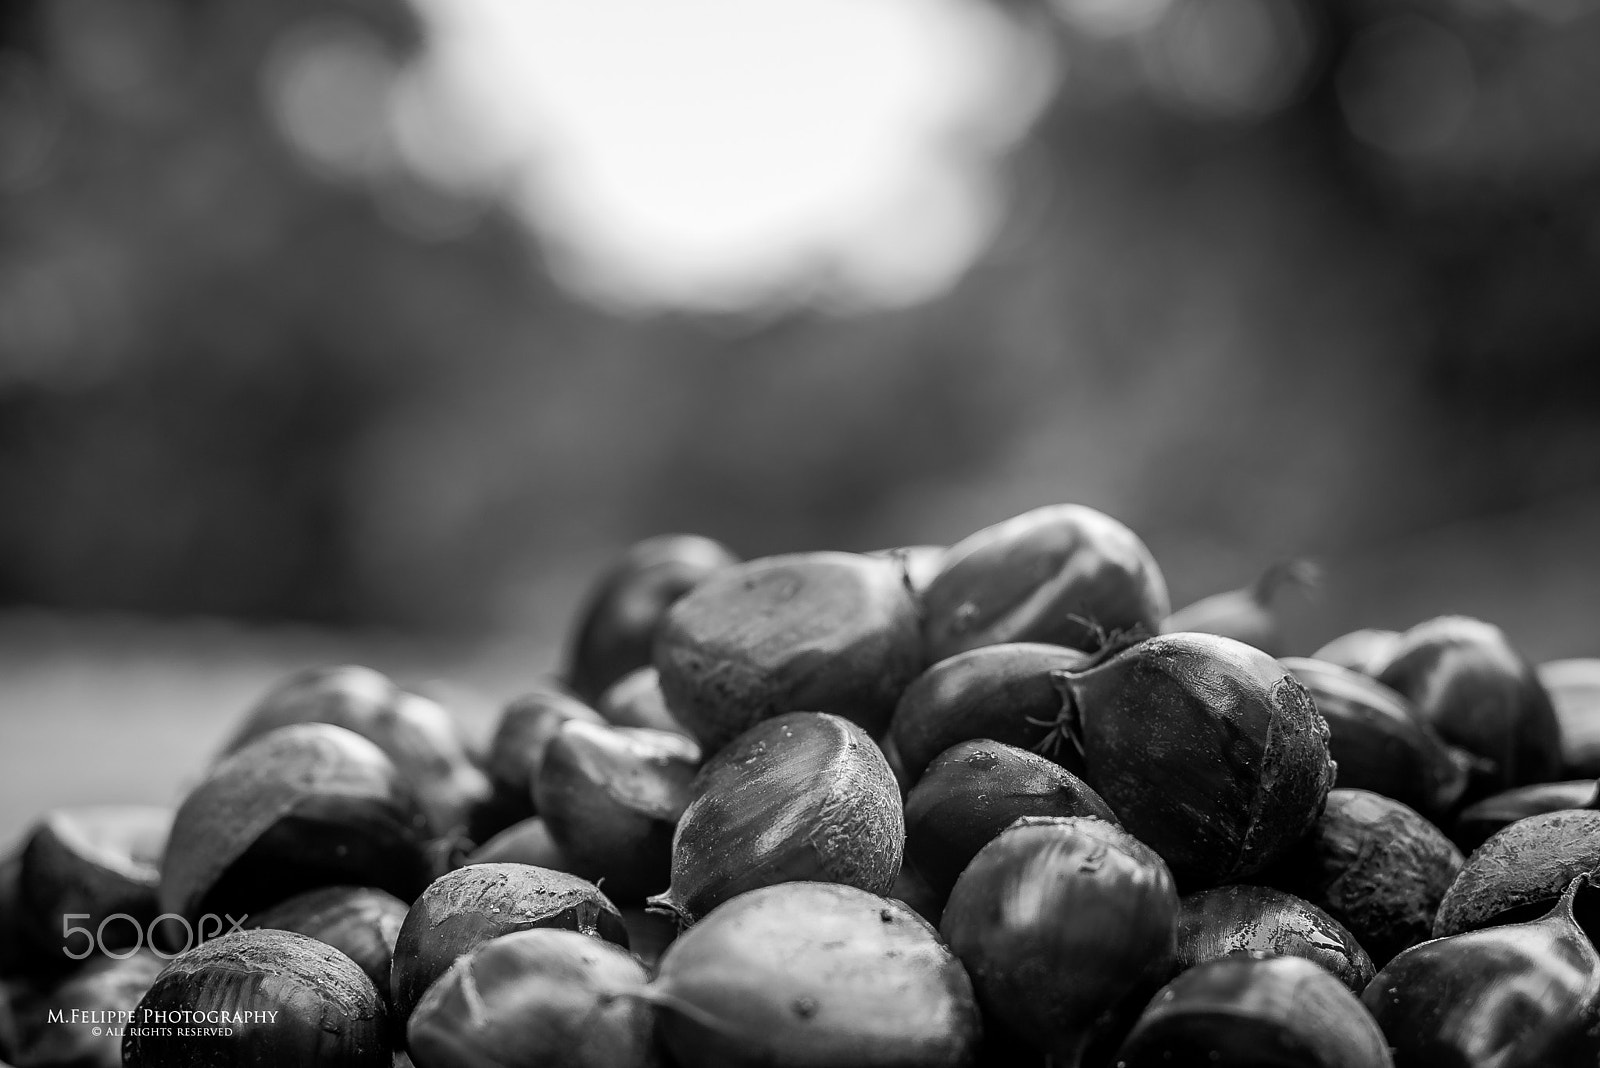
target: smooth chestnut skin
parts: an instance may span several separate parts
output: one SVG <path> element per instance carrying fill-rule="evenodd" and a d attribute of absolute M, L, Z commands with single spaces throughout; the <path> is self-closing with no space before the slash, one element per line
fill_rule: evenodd
<path fill-rule="evenodd" d="M 1302 957 L 1321 967 L 1358 995 L 1376 972 L 1371 959 L 1352 934 L 1323 910 L 1294 895 L 1265 886 L 1233 885 L 1193 893 L 1182 898 L 1179 918 L 1177 960 L 1181 971 L 1234 953 L 1251 952 L 1273 957 L 1289 956 Z"/>
<path fill-rule="evenodd" d="M 1517 786 L 1557 780 L 1563 776 L 1560 728 L 1553 706 L 1532 665 L 1520 655 L 1496 626 L 1472 618 L 1446 616 L 1426 621 L 1405 632 L 1387 662 L 1373 672 L 1376 678 L 1409 699 L 1420 716 L 1429 722 L 1444 740 L 1490 762 L 1474 774 L 1469 800 Z"/>
<path fill-rule="evenodd" d="M 881 734 L 903 690 L 924 666 L 916 604 L 894 561 L 859 554 L 815 552 L 763 558 L 720 570 L 672 606 L 659 632 L 653 659 L 669 709 L 710 755 L 761 721 L 796 710 L 825 711 L 851 720 L 873 735 Z"/>
<path fill-rule="evenodd" d="M 576 697 L 594 703 L 611 686 L 631 672 L 650 663 L 657 631 L 669 607 L 709 576 L 739 561 L 722 543 L 698 535 L 670 534 L 652 537 L 636 543 L 596 582 L 581 611 L 568 656 L 566 679 Z"/>
<path fill-rule="evenodd" d="M 561 855 L 567 859 L 574 873 L 605 885 L 612 899 L 634 903 L 663 888 L 670 880 L 674 833 L 678 821 L 691 799 L 690 788 L 701 760 L 698 745 L 680 734 L 639 728 L 610 728 L 569 720 L 550 743 L 534 785 L 535 802 Z"/>
<path fill-rule="evenodd" d="M 112 953 L 137 945 L 161 909 L 158 902 L 159 863 L 173 819 L 173 811 L 159 806 L 107 805 L 64 808 L 47 812 L 25 837 L 18 861 L 16 929 L 25 940 L 29 967 L 47 973 L 69 970 L 77 964 L 63 950 L 79 953 L 89 945 L 82 936 L 64 939 L 64 924 L 102 931 L 94 945 Z M 119 915 L 132 918 L 107 922 L 107 918 Z"/>
<path fill-rule="evenodd" d="M 880 750 L 858 725 L 825 713 L 798 712 L 761 722 L 709 760 L 691 785 L 692 801 L 678 822 L 672 845 L 671 886 L 649 900 L 653 906 L 671 910 L 687 924 L 734 896 L 774 883 L 803 880 L 845 883 L 878 895 L 890 893 L 902 861 L 906 827 L 898 787 Z"/>
<path fill-rule="evenodd" d="M 260 1022 L 250 1017 L 214 1027 L 232 1034 L 199 1035 L 182 1033 L 188 1025 L 128 1029 L 122 1050 L 127 1068 L 188 1068 L 194 1066 L 269 1068 L 292 1064 L 360 1068 L 389 1068 L 393 1054 L 386 1006 L 369 978 L 355 963 L 331 946 L 296 933 L 266 929 L 237 932 L 203 943 L 172 961 L 162 971 L 136 1009 L 136 1019 L 155 1021 L 157 1012 L 272 1012 L 276 1015 Z"/>
<path fill-rule="evenodd" d="M 1551 701 L 1560 725 L 1564 772 L 1567 778 L 1600 778 L 1600 658 L 1575 658 L 1548 662 L 1537 666 L 1536 672 Z"/>
<path fill-rule="evenodd" d="M 1156 995 L 1118 1052 L 1115 1063 L 1121 1068 L 1175 1068 L 1180 1065 L 1225 1068 L 1391 1068 L 1393 1063 L 1383 1034 L 1353 994 L 1318 966 L 1297 956 L 1270 957 L 1242 954 L 1209 961 L 1183 973 Z"/>
<path fill-rule="evenodd" d="M 1463 851 L 1472 851 L 1500 830 L 1530 816 L 1559 811 L 1578 809 L 1600 809 L 1600 785 L 1593 778 L 1520 787 L 1490 796 L 1463 809 L 1452 823 L 1452 838 Z"/>
<path fill-rule="evenodd" d="M 1330 752 L 1337 765 L 1340 787 L 1369 790 L 1396 799 L 1435 820 L 1446 821 L 1468 789 L 1471 771 L 1481 760 L 1446 744 L 1405 698 L 1373 678 L 1329 663 L 1305 658 L 1284 657 L 1279 661 L 1307 687 L 1330 730 Z"/>
<path fill-rule="evenodd" d="M 490 839 L 467 857 L 467 864 L 500 863 L 518 863 L 569 872 L 572 864 L 561 852 L 551 835 L 545 819 L 534 817 L 515 824 Z"/>
<path fill-rule="evenodd" d="M 371 885 L 410 901 L 426 886 L 436 865 L 429 852 L 429 823 L 394 763 L 372 742 L 342 727 L 308 722 L 274 729 L 218 763 L 177 810 L 162 862 L 161 908 L 193 920 L 206 913 L 237 916 L 260 910 L 305 890 L 334 885 Z"/>
<path fill-rule="evenodd" d="M 1057 645 L 1026 642 L 989 645 L 963 652 L 936 663 L 915 678 L 900 697 L 891 720 L 885 748 L 897 758 L 906 780 L 914 785 L 934 759 L 955 744 L 972 739 L 987 739 L 1031 751 L 1049 740 L 1062 703 L 1050 673 L 1056 670 L 1079 670 L 1091 663 L 1087 653 Z M 1082 760 L 1071 747 L 1051 747 L 1049 758 L 1081 776 Z"/>
<path fill-rule="evenodd" d="M 974 533 L 948 549 L 943 568 L 923 592 L 923 631 L 930 663 L 982 645 L 1017 642 L 1048 642 L 1093 651 L 1103 645 L 1106 634 L 1138 629 L 1153 634 L 1171 607 L 1165 580 L 1149 550 L 1130 528 L 1102 512 L 1081 505 L 1061 504 L 1032 510 Z"/>
<path fill-rule="evenodd" d="M 1464 864 L 1461 853 L 1438 828 L 1401 802 L 1367 791 L 1337 788 L 1329 793 L 1324 812 L 1307 836 L 1260 878 L 1321 908 L 1351 932 L 1379 968 L 1398 953 L 1432 937 L 1433 924 L 1439 905 Z"/>
<path fill-rule="evenodd" d="M 1387 661 L 1399 642 L 1400 633 L 1392 630 L 1366 628 L 1352 631 L 1334 638 L 1313 652 L 1309 659 L 1337 665 L 1359 673 L 1370 675 Z"/>
<path fill-rule="evenodd" d="M 637 996 L 648 980 L 643 966 L 625 951 L 585 935 L 562 930 L 532 929 L 496 937 L 458 959 L 420 1001 L 407 1024 L 408 1050 L 416 1068 L 466 1068 L 559 1065 L 563 1068 L 654 1068 L 660 1062 L 654 1047 L 655 1018 L 650 1005 Z"/>
<path fill-rule="evenodd" d="M 245 929 L 271 929 L 295 932 L 328 944 L 348 956 L 370 977 L 376 987 L 386 998 L 395 944 L 410 906 L 390 894 L 371 887 L 325 887 L 300 894 L 242 920 Z"/>
<path fill-rule="evenodd" d="M 662 1038 L 675 1063 L 703 1068 L 965 1068 L 971 1063 L 982 1029 L 971 980 L 933 929 L 902 904 L 847 885 L 794 881 L 762 888 L 727 901 L 678 938 L 666 951 L 646 996 L 657 1006 Z"/>
<path fill-rule="evenodd" d="M 273 730 L 296 723 L 326 723 L 349 729 L 375 743 L 393 761 L 418 798 L 437 836 L 465 832 L 475 810 L 489 798 L 490 782 L 469 755 L 464 735 L 451 713 L 434 700 L 402 689 L 386 676 L 365 666 L 343 665 L 300 670 L 275 686 L 252 708 L 222 750 L 225 757 Z"/>
<path fill-rule="evenodd" d="M 1116 815 L 1090 787 L 1071 773 L 1037 754 L 986 739 L 955 744 L 936 759 L 906 799 L 906 859 L 941 900 L 948 895 L 962 871 L 985 845 L 1021 817 L 1096 817 L 1116 825 Z"/>
<path fill-rule="evenodd" d="M 1537 815 L 1520 820 L 1491 836 L 1471 855 L 1442 900 L 1434 922 L 1433 937 L 1438 938 L 1482 928 L 1526 921 L 1548 911 L 1577 876 L 1600 869 L 1600 811 L 1568 810 Z M 1596 928 L 1593 915 L 1595 895 L 1586 885 L 1577 892 L 1578 918 L 1591 928 Z"/>
<path fill-rule="evenodd" d="M 1402 952 L 1375 977 L 1361 999 L 1383 1030 L 1398 1068 L 1431 1068 L 1440 1064 L 1480 1068 L 1588 1068 L 1600 1059 L 1596 1022 L 1600 993 L 1600 957 L 1573 915 L 1573 898 L 1582 879 L 1575 879 L 1553 907 L 1529 922 L 1497 926 L 1433 940 Z"/>
<path fill-rule="evenodd" d="M 532 927 L 566 929 L 628 947 L 628 937 L 618 909 L 595 885 L 571 874 L 517 864 L 479 864 L 460 868 L 443 876 L 430 885 L 409 911 L 396 941 L 390 979 L 390 1002 L 399 1023 L 407 1020 L 425 991 L 461 956 L 491 938 Z"/>
<path fill-rule="evenodd" d="M 1114 1037 L 1174 967 L 1179 903 L 1171 874 L 1159 856 L 1124 831 L 1097 818 L 1023 818 L 984 847 L 958 879 L 941 918 L 941 934 L 968 971 L 986 1016 L 1073 1068 L 1093 1044 Z"/>
<path fill-rule="evenodd" d="M 521 696 L 507 704 L 501 713 L 487 753 L 486 766 L 493 788 L 493 795 L 476 823 L 476 839 L 481 842 L 516 823 L 534 816 L 533 785 L 547 747 L 565 721 L 572 720 L 601 725 L 607 722 L 597 711 L 572 696 L 552 688 L 543 688 Z"/>
<path fill-rule="evenodd" d="M 1162 633 L 1193 632 L 1215 634 L 1243 642 L 1276 657 L 1287 654 L 1285 629 L 1274 604 L 1286 588 L 1310 589 L 1319 580 L 1319 569 L 1306 560 L 1289 560 L 1272 564 L 1249 586 L 1212 595 L 1174 611 L 1163 620 L 1160 627 Z"/>
<path fill-rule="evenodd" d="M 1063 699 L 1059 730 L 1084 757 L 1085 779 L 1110 806 L 1126 829 L 1161 855 L 1186 892 L 1244 878 L 1265 868 L 1306 833 L 1321 812 L 1336 769 L 1329 755 L 1329 730 L 1306 688 L 1276 660 L 1257 649 L 1225 637 L 1190 633 L 1159 636 L 1136 644 L 1082 671 L 1053 673 Z"/>
<path fill-rule="evenodd" d="M 890 558 L 902 568 L 905 584 L 919 600 L 933 580 L 943 568 L 948 552 L 948 546 L 919 544 L 874 551 L 868 555 Z"/>

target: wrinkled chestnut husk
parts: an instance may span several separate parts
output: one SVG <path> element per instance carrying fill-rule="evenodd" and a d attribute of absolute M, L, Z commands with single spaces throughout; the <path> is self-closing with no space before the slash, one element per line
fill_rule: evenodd
<path fill-rule="evenodd" d="M 638 902 L 669 883 L 675 827 L 691 798 L 690 791 L 700 760 L 698 745 L 680 734 L 639 728 L 612 728 L 569 720 L 551 742 L 534 784 L 535 804 L 562 856 L 568 860 L 572 873 L 603 884 L 609 897 L 622 902 Z"/>
<path fill-rule="evenodd" d="M 943 568 L 949 548 L 941 545 L 917 544 L 875 551 L 867 555 L 884 557 L 894 561 L 901 569 L 904 582 L 918 602 L 932 581 Z"/>
<path fill-rule="evenodd" d="M 1430 1068 L 1441 1065 L 1492 1068 L 1592 1068 L 1600 1057 L 1596 1010 L 1600 1008 L 1600 957 L 1573 915 L 1574 895 L 1586 876 L 1573 880 L 1551 909 L 1529 922 L 1499 926 L 1432 940 L 1402 953 L 1380 971 L 1361 999 L 1385 1032 L 1398 1068 Z"/>
<path fill-rule="evenodd" d="M 1088 654 L 1061 646 L 1038 643 L 1014 643 L 985 646 L 955 655 L 928 668 L 908 686 L 898 702 L 887 734 L 886 751 L 892 748 L 910 784 L 917 782 L 935 757 L 961 741 L 983 738 L 1030 750 L 1048 738 L 1060 710 L 1061 698 L 1049 674 L 1054 670 L 1079 670 L 1091 662 Z M 1070 747 L 1056 747 L 1049 757 L 1076 774 L 1082 774 L 1081 757 Z"/>
<path fill-rule="evenodd" d="M 661 1037 L 678 1064 L 720 1068 L 963 1068 L 970 1064 L 981 1036 L 981 1021 L 968 976 L 931 927 L 902 904 L 849 886 L 795 881 L 755 890 L 718 907 L 669 947 L 645 996 L 659 1008 Z"/>
<path fill-rule="evenodd" d="M 1326 643 L 1311 654 L 1310 659 L 1333 664 L 1370 676 L 1389 659 L 1401 636 L 1397 631 L 1367 628 L 1355 630 L 1339 636 Z"/>
<path fill-rule="evenodd" d="M 1084 757 L 1085 779 L 1110 806 L 1126 829 L 1161 855 L 1186 892 L 1245 878 L 1269 865 L 1307 832 L 1320 814 L 1336 771 L 1328 749 L 1329 731 L 1306 688 L 1276 660 L 1245 644 L 1215 635 L 1175 634 L 1148 639 L 1082 671 L 1052 673 L 1064 698 L 1059 730 Z"/>
<path fill-rule="evenodd" d="M 1398 953 L 1432 937 L 1433 923 L 1439 904 L 1462 868 L 1463 856 L 1438 828 L 1403 803 L 1368 791 L 1337 789 L 1330 792 L 1323 813 L 1308 835 L 1258 878 L 1318 906 L 1350 931 L 1380 969 Z"/>
<path fill-rule="evenodd" d="M 1466 617 L 1439 617 L 1419 624 L 1403 634 L 1390 659 L 1372 674 L 1411 701 L 1419 716 L 1428 721 L 1444 740 L 1490 762 L 1473 775 L 1467 798 L 1471 801 L 1508 788 L 1560 779 L 1562 768 L 1560 729 L 1552 704 L 1531 664 L 1510 645 L 1501 631 L 1490 624 Z"/>
<path fill-rule="evenodd" d="M 1330 730 L 1330 754 L 1336 762 L 1340 787 L 1369 790 L 1399 800 L 1430 818 L 1443 821 L 1454 811 L 1467 789 L 1474 768 L 1488 769 L 1486 761 L 1445 743 L 1425 720 L 1418 716 L 1404 697 L 1370 677 L 1332 664 L 1309 659 L 1284 657 L 1279 661 L 1307 687 Z"/>
<path fill-rule="evenodd" d="M 901 865 L 905 835 L 903 811 L 897 784 L 880 750 L 858 725 L 826 713 L 798 712 L 769 719 L 746 732 L 705 764 L 692 786 L 693 800 L 679 820 L 673 842 L 670 888 L 649 899 L 653 906 L 672 910 L 686 925 L 738 894 L 780 882 L 810 880 L 848 884 L 876 894 L 889 894 Z"/>
<path fill-rule="evenodd" d="M 1593 779 L 1581 779 L 1574 781 L 1540 784 L 1516 788 L 1488 797 L 1469 806 L 1458 814 L 1452 824 L 1452 838 L 1463 851 L 1474 850 L 1497 832 L 1525 818 L 1551 812 L 1579 809 L 1600 810 L 1600 784 Z"/>
<path fill-rule="evenodd" d="M 1437 938 L 1482 928 L 1526 921 L 1547 912 L 1577 876 L 1600 869 L 1600 811 L 1568 810 L 1531 816 L 1498 831 L 1473 852 L 1442 900 L 1434 921 L 1433 936 Z M 1577 918 L 1590 932 L 1600 932 L 1600 895 L 1584 886 L 1577 897 Z"/>
<path fill-rule="evenodd" d="M 391 894 L 373 887 L 324 887 L 295 896 L 242 920 L 245 929 L 273 929 L 295 932 L 328 944 L 348 956 L 366 973 L 383 996 L 387 997 L 394 948 L 409 906 Z"/>
<path fill-rule="evenodd" d="M 1152 634 L 1171 610 L 1165 579 L 1146 546 L 1131 529 L 1106 514 L 1081 505 L 1061 504 L 1032 510 L 974 533 L 948 549 L 944 567 L 923 593 L 923 632 L 930 663 L 981 645 L 1018 642 L 1054 643 L 1092 651 L 1102 647 L 1106 633 L 1138 629 Z"/>
<path fill-rule="evenodd" d="M 654 661 L 670 711 L 711 754 L 762 720 L 796 710 L 825 711 L 851 720 L 875 736 L 883 730 L 904 688 L 924 666 L 916 605 L 893 561 L 848 553 L 814 552 L 764 558 L 722 570 L 676 603 L 669 611 L 656 642 Z"/>
<path fill-rule="evenodd" d="M 122 1040 L 116 1026 L 98 1028 L 88 1023 L 61 1022 L 61 1016 L 70 1021 L 73 1010 L 87 1010 L 112 1014 L 134 1010 L 168 962 L 147 948 L 123 957 L 96 956 L 66 979 L 45 990 L 23 990 L 10 1007 L 13 1016 L 9 1035 L 0 1026 L 0 1053 L 22 1068 L 47 1065 L 59 1068 L 116 1068 L 122 1064 Z M 52 1012 L 62 1014 L 52 1021 Z"/>
<path fill-rule="evenodd" d="M 1600 658 L 1576 658 L 1548 662 L 1537 666 L 1536 672 L 1551 701 L 1560 725 L 1564 771 L 1566 778 L 1600 778 Z"/>
<path fill-rule="evenodd" d="M 547 824 L 541 817 L 534 817 L 515 824 L 491 838 L 466 858 L 466 864 L 503 863 L 517 863 L 570 872 L 570 862 L 561 852 L 551 835 Z"/>
<path fill-rule="evenodd" d="M 1201 1065 L 1218 1068 L 1391 1068 L 1393 1063 L 1383 1034 L 1356 996 L 1312 962 L 1299 957 L 1240 954 L 1207 962 L 1178 976 L 1153 999 L 1116 1055 L 1117 1068 L 1172 1068 Z"/>
<path fill-rule="evenodd" d="M 140 1003 L 124 1040 L 123 1055 L 127 1068 L 187 1068 L 194 1065 L 272 1068 L 289 1065 L 389 1068 L 392 1056 L 389 1019 L 383 1000 L 366 974 L 347 957 L 329 945 L 292 932 L 265 929 L 236 932 L 204 943 L 167 964 Z M 274 1013 L 266 1019 L 243 1015 L 221 1022 L 162 1024 L 156 1014 L 177 1012 Z M 210 1028 L 229 1033 L 202 1035 L 193 1032 Z"/>
<path fill-rule="evenodd" d="M 1078 777 L 1036 754 L 987 739 L 958 743 L 935 759 L 908 797 L 905 805 L 907 866 L 914 867 L 941 900 L 948 895 L 957 878 L 980 849 L 1019 818 L 1026 816 L 1056 817 L 1091 816 L 1116 824 L 1116 816 L 1101 798 Z"/>
<path fill-rule="evenodd" d="M 1181 899 L 1177 956 L 1180 971 L 1238 952 L 1253 952 L 1268 956 L 1297 956 L 1317 964 L 1358 995 L 1374 975 L 1373 961 L 1351 933 L 1320 908 L 1292 894 L 1265 886 L 1231 885 L 1190 894 Z"/>
<path fill-rule="evenodd" d="M 260 910 L 305 890 L 334 885 L 376 886 L 410 902 L 429 882 L 436 863 L 430 852 L 427 821 L 393 763 L 375 744 L 342 727 L 308 722 L 269 732 L 219 763 L 182 803 L 175 817 L 161 867 L 160 907 L 192 920 L 207 913 L 237 917 Z"/>
<path fill-rule="evenodd" d="M 1092 1046 L 1113 1047 L 1154 989 L 1167 979 L 1175 962 L 1178 901 L 1171 873 L 1158 855 L 1121 829 L 1096 818 L 1023 818 L 984 847 L 962 874 L 950 896 L 941 921 L 942 934 L 971 977 L 985 1015 L 1055 1057 L 1061 1068 L 1078 1068 Z"/>
<path fill-rule="evenodd" d="M 598 712 L 575 698 L 551 688 L 531 692 L 508 703 L 502 712 L 488 750 L 486 765 L 493 791 L 490 800 L 481 809 L 474 822 L 474 841 L 482 842 L 512 825 L 534 815 L 533 783 L 549 743 L 565 721 L 576 720 L 599 725 L 606 722 Z"/>
<path fill-rule="evenodd" d="M 474 812 L 488 800 L 490 781 L 469 756 L 465 739 L 451 712 L 429 698 L 403 690 L 383 674 L 365 667 L 345 665 L 301 671 L 275 686 L 249 713 L 220 754 L 226 757 L 270 731 L 293 724 L 317 722 L 344 727 L 375 743 L 394 763 L 415 794 L 437 837 L 466 832 Z"/>
<path fill-rule="evenodd" d="M 158 913 L 159 862 L 173 818 L 173 811 L 162 807 L 105 805 L 58 809 L 45 814 L 26 836 L 18 859 L 16 917 L 8 921 L 21 936 L 24 970 L 46 975 L 70 970 L 80 963 L 65 952 L 82 953 L 92 941 L 81 936 L 63 937 L 67 924 L 100 933 L 93 941 L 96 952 L 116 953 L 141 943 Z"/>
<path fill-rule="evenodd" d="M 655 668 L 647 666 L 633 671 L 619 680 L 601 696 L 597 709 L 605 721 L 615 726 L 650 729 L 675 733 L 687 737 L 691 734 L 668 710 L 660 685 L 659 674 Z"/>
<path fill-rule="evenodd" d="M 417 1068 L 481 1068 L 485 1065 L 559 1065 L 563 1068 L 653 1068 L 659 1063 L 654 1044 L 655 1021 L 652 1007 L 639 996 L 648 978 L 643 967 L 625 951 L 577 933 L 554 930 L 525 930 L 494 938 L 458 959 L 419 1002 L 407 1025 L 409 1053 Z"/>
<path fill-rule="evenodd" d="M 1274 606 L 1278 597 L 1286 588 L 1311 589 L 1319 582 L 1320 571 L 1311 561 L 1289 560 L 1272 564 L 1249 586 L 1212 595 L 1172 612 L 1160 624 L 1161 633 L 1196 632 L 1213 634 L 1236 639 L 1278 658 L 1287 652 L 1283 624 Z"/>
<path fill-rule="evenodd" d="M 664 616 L 672 604 L 713 574 L 740 561 L 721 543 L 701 536 L 680 534 L 651 537 L 634 544 L 596 584 L 581 611 L 568 657 L 567 680 L 575 695 L 591 704 L 626 674 L 651 662 L 653 644 Z"/>
<path fill-rule="evenodd" d="M 418 898 L 407 915 L 396 942 L 390 980 L 390 1001 L 398 1021 L 404 1023 L 425 991 L 457 958 L 489 939 L 518 930 L 545 927 L 573 930 L 626 947 L 629 939 L 617 908 L 595 885 L 571 874 L 517 864 L 482 864 L 460 868 L 439 878 Z"/>

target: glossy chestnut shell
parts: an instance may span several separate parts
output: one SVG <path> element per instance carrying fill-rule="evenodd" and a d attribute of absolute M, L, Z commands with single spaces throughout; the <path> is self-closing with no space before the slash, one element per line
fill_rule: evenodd
<path fill-rule="evenodd" d="M 1546 783 L 1515 788 L 1483 799 L 1462 810 L 1452 822 L 1452 838 L 1463 851 L 1472 851 L 1502 829 L 1531 816 L 1552 812 L 1577 809 L 1600 809 L 1600 784 L 1593 779 Z"/>
<path fill-rule="evenodd" d="M 1161 622 L 1161 633 L 1195 632 L 1219 635 L 1243 642 L 1276 657 L 1286 655 L 1287 640 L 1277 606 L 1280 595 L 1288 588 L 1310 589 L 1319 581 L 1319 569 L 1306 559 L 1275 562 L 1248 586 L 1211 595 L 1174 611 Z"/>
<path fill-rule="evenodd" d="M 383 996 L 387 996 L 394 947 L 410 906 L 391 894 L 371 887 L 322 887 L 290 898 L 243 920 L 245 929 L 269 929 L 291 931 L 326 943 L 346 955 L 366 973 Z"/>
<path fill-rule="evenodd" d="M 1236 953 L 1258 953 L 1270 957 L 1296 956 L 1318 965 L 1358 995 L 1372 978 L 1375 971 L 1371 958 L 1350 932 L 1320 908 L 1291 894 L 1265 886 L 1231 885 L 1188 894 L 1181 901 L 1178 928 L 1177 964 L 1183 970 Z"/>

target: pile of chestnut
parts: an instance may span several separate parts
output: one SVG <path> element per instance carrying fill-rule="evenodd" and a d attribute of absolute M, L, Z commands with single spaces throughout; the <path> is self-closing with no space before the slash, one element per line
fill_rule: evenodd
<path fill-rule="evenodd" d="M 947 547 L 790 554 L 742 562 L 707 538 L 668 535 L 637 544 L 597 584 L 579 614 L 560 681 L 531 679 L 480 749 L 441 705 L 363 667 L 318 668 L 284 680 L 247 712 L 209 770 L 176 809 L 96 807 L 46 813 L 0 868 L 0 1056 L 17 1067 L 247 1065 L 586 1068 L 1145 1068 L 1180 1065 L 1335 1068 L 1557 1068 L 1600 1065 L 1600 789 L 1600 659 L 1530 665 L 1494 625 L 1458 616 L 1341 636 L 1308 658 L 1285 655 L 1273 597 L 1313 576 L 1298 562 L 1174 612 L 1158 565 L 1132 530 L 1088 507 L 1060 504 L 1019 515 Z"/>

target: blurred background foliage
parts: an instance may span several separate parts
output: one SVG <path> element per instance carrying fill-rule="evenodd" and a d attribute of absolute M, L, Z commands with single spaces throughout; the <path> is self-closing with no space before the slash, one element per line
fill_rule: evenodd
<path fill-rule="evenodd" d="M 430 38 L 429 8 L 392 0 L 9 0 L 0 13 L 0 603 L 16 609 L 299 622 L 470 640 L 509 632 L 548 665 L 583 583 L 628 541 L 667 529 L 709 533 L 744 553 L 949 540 L 1032 505 L 1069 499 L 1103 507 L 1140 530 L 1162 561 L 1179 602 L 1246 581 L 1273 558 L 1315 554 L 1331 572 L 1307 640 L 1365 623 L 1403 626 L 1438 611 L 1474 611 L 1498 620 L 1538 655 L 1600 652 L 1600 372 L 1600 123 L 1600 13 L 1572 0 L 994 0 L 1018 53 L 1011 127 L 958 130 L 994 191 L 969 253 L 925 292 L 872 294 L 825 254 L 760 291 L 700 302 L 596 297 L 564 252 L 559 218 L 530 226 L 526 204 L 452 171 L 465 118 L 411 111 L 433 155 L 398 148 L 383 119 Z"/>

